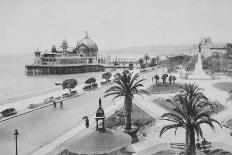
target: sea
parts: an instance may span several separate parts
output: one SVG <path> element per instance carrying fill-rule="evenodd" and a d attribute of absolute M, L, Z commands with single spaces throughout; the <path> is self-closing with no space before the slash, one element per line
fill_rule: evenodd
<path fill-rule="evenodd" d="M 97 80 L 101 80 L 102 74 L 101 72 L 95 72 L 75 74 L 57 75 L 43 75 L 29 76 L 25 75 L 25 65 L 28 64 L 32 64 L 33 62 L 33 54 L 20 54 L 16 55 L 0 55 L 0 104 L 5 104 L 20 100 L 25 98 L 29 98 L 35 96 L 40 95 L 51 92 L 60 90 L 63 88 L 60 86 L 55 86 L 55 83 L 63 82 L 64 80 L 72 78 L 76 79 L 78 82 L 78 84 L 84 84 L 87 79 L 91 77 L 95 77 Z"/>

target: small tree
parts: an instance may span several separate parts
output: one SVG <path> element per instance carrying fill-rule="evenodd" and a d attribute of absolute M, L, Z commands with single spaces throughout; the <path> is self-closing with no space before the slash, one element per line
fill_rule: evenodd
<path fill-rule="evenodd" d="M 164 85 L 168 76 L 167 74 L 163 74 L 161 78 L 162 78 L 163 82 Z"/>
<path fill-rule="evenodd" d="M 85 81 L 85 84 L 89 84 L 91 88 L 95 83 L 96 81 L 96 78 L 94 77 L 92 77 L 88 79 Z"/>
<path fill-rule="evenodd" d="M 110 79 L 112 75 L 111 72 L 107 72 L 103 74 L 102 73 L 102 78 L 106 80 L 108 82 L 109 82 L 109 78 Z"/>
<path fill-rule="evenodd" d="M 144 56 L 144 60 L 146 61 L 146 65 L 147 67 L 147 62 L 150 58 L 147 54 Z"/>
<path fill-rule="evenodd" d="M 145 68 L 144 61 L 144 60 L 140 58 L 138 61 L 138 62 L 140 65 L 141 69 Z"/>
<path fill-rule="evenodd" d="M 172 76 L 169 76 L 168 80 L 170 84 L 171 87 L 172 80 Z"/>
<path fill-rule="evenodd" d="M 157 85 L 160 77 L 157 75 L 154 76 L 154 77 L 156 81 L 156 85 Z"/>
<path fill-rule="evenodd" d="M 151 68 L 152 67 L 156 66 L 156 58 L 152 58 L 150 64 Z"/>
<path fill-rule="evenodd" d="M 176 77 L 174 76 L 172 76 L 173 83 L 175 83 Z"/>
<path fill-rule="evenodd" d="M 74 79 L 68 79 L 64 81 L 62 82 L 64 83 L 55 83 L 56 86 L 61 85 L 62 85 L 63 89 L 64 91 L 64 89 L 68 89 L 70 92 L 71 94 L 71 90 L 75 88 L 77 85 L 77 81 Z"/>

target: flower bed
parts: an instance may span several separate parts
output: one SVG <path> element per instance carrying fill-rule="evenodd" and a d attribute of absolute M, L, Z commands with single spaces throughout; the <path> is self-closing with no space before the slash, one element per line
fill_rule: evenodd
<path fill-rule="evenodd" d="M 213 101 L 209 100 L 210 107 L 208 107 L 212 109 L 211 110 L 210 114 L 213 114 L 218 113 L 224 110 L 225 108 L 225 106 L 221 104 L 217 101 Z M 167 102 L 167 100 L 163 98 L 158 98 L 160 99 L 155 99 L 154 98 L 153 103 L 157 104 L 161 107 L 169 111 L 171 111 L 174 107 L 171 103 Z"/>
<path fill-rule="evenodd" d="M 171 93 L 175 93 L 180 92 L 181 85 L 182 87 L 183 85 L 184 84 L 177 83 L 173 84 L 173 82 L 170 86 L 170 83 L 164 83 L 166 84 L 160 83 L 156 84 L 158 85 L 154 84 L 147 89 L 147 91 L 151 94 L 158 94 Z"/>
<path fill-rule="evenodd" d="M 137 141 L 133 141 L 136 142 L 142 140 L 143 138 L 146 134 L 144 129 L 150 126 L 155 124 L 156 119 L 152 117 L 142 110 L 142 109 L 135 105 L 133 105 L 132 108 L 132 114 L 131 112 L 132 118 L 132 126 L 137 127 L 139 129 L 137 133 L 138 140 Z M 107 128 L 109 128 L 117 130 L 122 130 L 123 127 L 124 129 L 125 123 L 125 113 L 124 108 L 120 108 L 122 109 L 117 110 L 113 115 L 106 119 L 105 123 Z"/>

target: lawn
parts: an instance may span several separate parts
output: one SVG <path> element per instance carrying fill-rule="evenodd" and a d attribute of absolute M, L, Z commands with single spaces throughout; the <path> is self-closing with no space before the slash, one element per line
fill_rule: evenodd
<path fill-rule="evenodd" d="M 138 129 L 134 136 L 132 136 L 132 143 L 135 143 L 139 141 L 143 140 L 146 135 L 146 128 L 151 126 L 155 124 L 156 119 L 152 117 L 142 110 L 142 109 L 135 105 L 133 105 L 132 108 L 132 126 L 138 127 Z M 113 115 L 106 119 L 105 123 L 107 128 L 109 128 L 117 130 L 123 130 L 123 129 L 125 125 L 125 113 L 124 108 L 119 109 L 121 110 L 116 111 Z"/>
<path fill-rule="evenodd" d="M 174 83 L 176 84 L 172 83 L 170 86 L 170 83 L 164 83 L 166 84 L 160 83 L 159 83 L 156 85 L 155 83 L 146 90 L 151 94 L 158 94 L 171 93 L 175 93 L 180 92 L 181 88 L 184 84 L 178 83 Z"/>
<path fill-rule="evenodd" d="M 169 111 L 170 111 L 175 107 L 170 103 L 165 100 L 167 99 L 161 98 L 157 99 L 154 99 L 152 102 L 159 105 L 161 107 Z M 225 109 L 225 107 L 217 101 L 210 101 L 209 99 L 209 102 L 211 106 L 213 109 L 210 114 L 218 113 Z"/>
<path fill-rule="evenodd" d="M 232 82 L 218 82 L 220 83 L 215 83 L 214 86 L 219 89 L 226 92 L 229 92 L 229 90 L 232 90 Z"/>
<path fill-rule="evenodd" d="M 140 108 L 137 105 L 133 104 L 132 109 L 132 125 L 138 126 L 140 128 L 146 125 L 148 125 L 155 121 L 155 120 L 156 119 L 149 115 Z M 118 110 L 112 115 L 106 119 L 105 123 L 107 128 L 111 128 L 115 129 L 119 126 L 125 125 L 125 120 L 124 118 L 125 114 L 124 107 Z"/>

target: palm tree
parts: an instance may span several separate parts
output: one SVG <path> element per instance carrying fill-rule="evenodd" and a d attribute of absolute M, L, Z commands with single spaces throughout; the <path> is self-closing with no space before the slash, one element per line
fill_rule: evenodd
<path fill-rule="evenodd" d="M 164 85 L 168 76 L 167 74 L 163 74 L 161 78 L 162 78 L 163 82 Z"/>
<path fill-rule="evenodd" d="M 168 82 L 169 81 L 171 87 L 171 83 L 173 79 L 172 80 L 172 76 L 169 76 Z"/>
<path fill-rule="evenodd" d="M 140 65 L 141 69 L 144 69 L 145 68 L 144 61 L 141 57 L 138 61 L 138 62 Z"/>
<path fill-rule="evenodd" d="M 156 81 L 156 85 L 157 85 L 159 80 L 159 76 L 157 75 L 154 76 L 154 77 Z"/>
<path fill-rule="evenodd" d="M 139 74 L 138 73 L 133 76 L 133 75 L 123 73 L 125 74 L 120 75 L 118 80 L 116 80 L 113 82 L 117 85 L 112 86 L 112 87 L 105 91 L 105 93 L 104 97 L 111 96 L 111 95 L 115 96 L 113 99 L 120 97 L 125 97 L 124 102 L 124 106 L 126 114 L 125 115 L 125 124 L 126 124 L 125 128 L 126 130 L 130 130 L 131 128 L 131 116 L 132 104 L 132 100 L 134 97 L 134 95 L 138 95 L 142 96 L 142 94 L 147 94 L 148 96 L 148 92 L 142 89 L 138 89 L 144 86 L 140 83 L 146 79 L 144 79 L 138 80 L 139 76 Z"/>
<path fill-rule="evenodd" d="M 147 61 L 151 58 L 146 54 L 144 57 L 144 58 L 146 62 L 146 67 L 147 65 Z"/>
<path fill-rule="evenodd" d="M 210 109 L 208 108 L 204 108 L 209 104 L 207 99 L 201 91 L 202 89 L 198 88 L 195 84 L 185 84 L 180 94 L 178 94 L 175 100 L 168 100 L 168 101 L 174 108 L 169 112 L 162 115 L 160 119 L 165 120 L 172 122 L 173 124 L 168 125 L 162 128 L 160 132 L 160 137 L 161 137 L 163 133 L 170 129 L 175 129 L 175 135 L 178 128 L 184 128 L 185 130 L 186 142 L 186 148 L 185 155 L 193 155 L 196 150 L 195 139 L 195 135 L 196 133 L 198 139 L 200 135 L 200 137 L 203 138 L 203 132 L 200 125 L 205 124 L 209 125 L 213 130 L 214 128 L 213 122 L 217 123 L 221 127 L 220 123 L 214 119 L 210 117 Z"/>
<path fill-rule="evenodd" d="M 176 77 L 174 76 L 172 76 L 173 83 L 175 83 Z"/>

